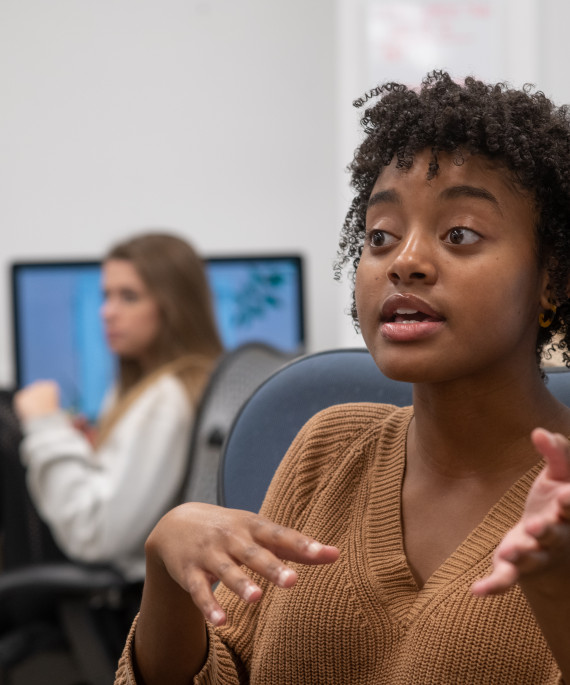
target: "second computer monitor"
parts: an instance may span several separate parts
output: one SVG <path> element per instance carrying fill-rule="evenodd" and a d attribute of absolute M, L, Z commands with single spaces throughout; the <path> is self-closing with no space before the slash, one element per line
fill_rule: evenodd
<path fill-rule="evenodd" d="M 94 420 L 100 409 L 101 402 L 114 377 L 114 360 L 106 345 L 100 314 L 102 301 L 101 266 L 98 261 L 20 262 L 12 265 L 12 288 L 16 381 L 19 388 L 38 379 L 54 379 L 60 385 L 62 406 Z M 214 257 L 204 260 L 212 294 L 216 319 L 224 346 L 228 350 L 250 341 L 264 342 L 292 354 L 301 353 L 305 345 L 302 259 L 299 255 L 269 256 Z"/>

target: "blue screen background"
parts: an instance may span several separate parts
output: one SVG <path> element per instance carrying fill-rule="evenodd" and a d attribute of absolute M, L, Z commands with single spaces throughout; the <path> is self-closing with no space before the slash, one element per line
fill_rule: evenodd
<path fill-rule="evenodd" d="M 213 260 L 207 263 L 207 273 L 213 297 L 217 323 L 225 348 L 231 349 L 249 341 L 261 341 L 287 352 L 296 352 L 302 344 L 302 322 L 299 310 L 299 304 L 301 295 L 297 264 L 293 260 L 219 261 Z"/>
<path fill-rule="evenodd" d="M 19 386 L 41 379 L 53 379 L 60 385 L 62 406 L 69 411 L 80 413 L 94 422 L 99 413 L 104 395 L 112 384 L 115 372 L 115 361 L 106 344 L 100 311 L 103 302 L 100 264 L 21 264 L 16 266 L 13 278 Z M 303 326 L 300 260 L 295 258 L 245 259 L 207 259 L 206 270 L 213 296 L 215 315 L 224 346 L 228 350 L 250 341 L 260 341 L 291 353 L 301 353 L 303 346 Z"/>

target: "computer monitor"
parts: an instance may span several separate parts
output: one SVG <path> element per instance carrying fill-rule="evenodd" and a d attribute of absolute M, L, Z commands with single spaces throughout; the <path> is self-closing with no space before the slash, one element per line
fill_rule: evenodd
<path fill-rule="evenodd" d="M 69 260 L 65 261 L 18 262 L 11 265 L 14 345 L 16 381 L 19 388 L 41 378 L 57 380 L 61 390 L 61 403 L 64 408 L 82 414 L 93 422 L 100 411 L 101 403 L 114 378 L 115 361 L 106 344 L 100 313 L 103 298 L 101 284 L 101 263 L 93 260 Z M 299 255 L 269 256 L 212 257 L 205 260 L 206 271 L 212 291 L 215 314 L 223 345 L 229 350 L 249 341 L 261 341 L 293 354 L 302 352 L 304 348 L 303 263 Z"/>
<path fill-rule="evenodd" d="M 212 293 L 217 324 L 225 349 L 232 349 L 249 341 L 261 341 L 289 353 L 301 353 L 305 344 L 304 322 L 302 261 L 300 256 L 267 256 L 263 257 L 214 257 L 206 259 L 206 272 Z"/>

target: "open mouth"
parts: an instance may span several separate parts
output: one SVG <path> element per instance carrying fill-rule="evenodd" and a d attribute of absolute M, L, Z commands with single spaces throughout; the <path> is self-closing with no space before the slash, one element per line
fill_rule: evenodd
<path fill-rule="evenodd" d="M 430 322 L 440 321 L 442 320 L 411 308 L 397 308 L 391 317 L 387 319 L 388 322 L 404 324 L 411 324 L 429 321 Z"/>

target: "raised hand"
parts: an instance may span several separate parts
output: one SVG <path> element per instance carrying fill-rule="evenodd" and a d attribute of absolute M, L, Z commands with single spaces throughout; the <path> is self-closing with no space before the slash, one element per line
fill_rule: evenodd
<path fill-rule="evenodd" d="M 570 442 L 560 434 L 553 434 L 540 427 L 533 431 L 531 438 L 536 448 L 544 457 L 546 465 L 533 484 L 529 492 L 522 518 L 507 534 L 495 551 L 493 559 L 493 569 L 490 575 L 474 583 L 472 590 L 474 594 L 481 596 L 502 593 L 517 582 L 545 587 L 551 592 L 566 594 L 570 591 Z"/>
<path fill-rule="evenodd" d="M 160 560 L 171 578 L 192 597 L 193 602 L 207 620 L 216 625 L 222 625 L 226 620 L 226 614 L 213 595 L 212 584 L 218 580 L 246 602 L 254 602 L 260 599 L 262 590 L 243 569 L 242 564 L 279 587 L 288 588 L 296 583 L 297 573 L 284 563 L 282 559 L 307 564 L 333 563 L 339 556 L 339 550 L 335 547 L 324 545 L 294 530 L 276 524 L 261 516 L 245 511 L 228 509 L 208 504 L 192 503 L 177 507 L 164 516 L 149 537 L 147 543 L 147 557 Z"/>
<path fill-rule="evenodd" d="M 17 414 L 21 420 L 32 419 L 56 411 L 59 407 L 59 387 L 55 381 L 48 380 L 34 382 L 16 393 L 14 397 L 14 407 Z"/>

